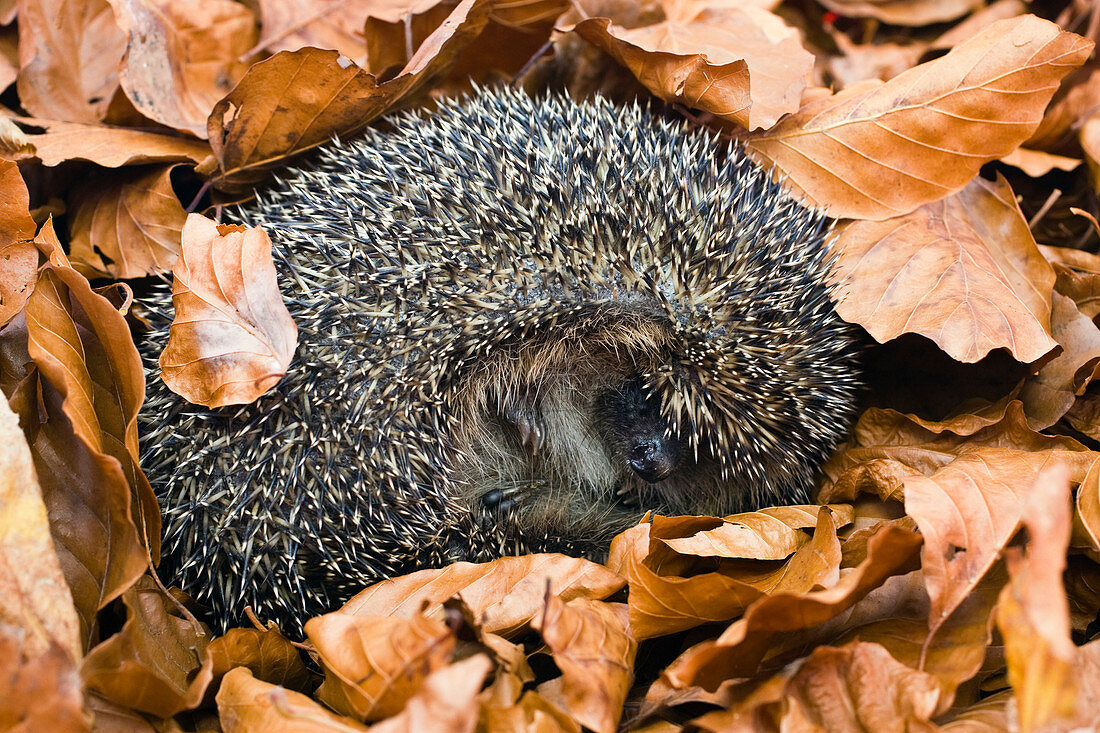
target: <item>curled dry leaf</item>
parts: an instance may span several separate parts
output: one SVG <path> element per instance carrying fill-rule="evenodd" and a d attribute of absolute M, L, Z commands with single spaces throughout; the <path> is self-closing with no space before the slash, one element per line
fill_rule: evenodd
<path fill-rule="evenodd" d="M 1001 162 L 1017 167 L 1031 177 L 1038 178 L 1054 170 L 1071 171 L 1077 168 L 1081 163 L 1081 159 L 1052 154 L 1021 147 L 1001 158 Z"/>
<path fill-rule="evenodd" d="M 397 77 L 381 83 L 334 51 L 306 48 L 293 52 L 282 52 L 252 66 L 233 90 L 215 105 L 208 122 L 209 138 L 221 170 L 215 181 L 219 189 L 230 192 L 245 190 L 265 176 L 267 170 L 282 163 L 286 157 L 328 142 L 334 134 L 351 135 L 422 86 L 433 73 L 444 67 L 486 25 L 492 0 L 462 0 L 443 24 L 422 44 Z"/>
<path fill-rule="evenodd" d="M 1031 538 L 1025 554 L 1012 547 L 1005 551 L 1011 580 L 1001 593 L 997 611 L 997 625 L 1004 639 L 1009 679 L 1013 687 L 1021 729 L 1034 730 L 1074 711 L 1079 681 L 1074 675 L 1075 647 L 1070 637 L 1069 610 L 1062 580 L 1071 528 L 1070 473 L 1066 466 L 1056 465 L 1039 472 L 1026 498 L 1022 521 Z"/>
<path fill-rule="evenodd" d="M 182 235 L 182 251 L 173 268 L 173 304 L 175 312 L 168 342 L 159 359 L 164 384 L 190 402 L 211 407 L 250 403 L 274 386 L 286 372 L 296 348 L 297 329 L 281 298 L 267 234 L 259 229 L 217 224 L 194 213 L 185 222 Z"/>
<path fill-rule="evenodd" d="M 179 253 L 182 228 L 187 215 L 173 191 L 170 176 L 173 165 L 151 169 L 141 169 L 108 177 L 93 176 L 70 192 L 70 257 L 76 269 L 89 277 L 135 278 L 170 271 Z"/>
<path fill-rule="evenodd" d="M 983 4 L 981 0 L 821 0 L 821 4 L 841 16 L 874 18 L 883 22 L 897 25 L 920 26 L 952 20 L 980 8 Z"/>
<path fill-rule="evenodd" d="M 45 653 L 52 647 L 69 656 L 72 668 L 82 657 L 80 628 L 71 592 L 65 581 L 52 541 L 46 509 L 35 472 L 31 451 L 20 429 L 18 420 L 5 399 L 0 399 L 0 594 L 5 600 L 0 606 L 0 625 L 9 626 L 12 632 L 21 631 L 23 657 L 32 658 Z"/>
<path fill-rule="evenodd" d="M 660 542 L 680 554 L 704 557 L 720 557 L 765 560 L 783 560 L 811 540 L 810 536 L 800 530 L 816 526 L 819 509 L 818 505 L 771 507 L 714 520 L 715 528 L 701 529 L 683 537 L 657 538 Z M 852 522 L 853 513 L 851 505 L 829 505 L 839 528 Z M 666 518 L 658 517 L 653 520 L 654 525 L 670 521 Z"/>
<path fill-rule="evenodd" d="M 786 562 L 755 562 L 747 564 L 740 561 L 707 572 L 695 573 L 686 558 L 669 552 L 652 534 L 661 526 L 643 523 L 620 534 L 612 542 L 607 565 L 627 578 L 630 589 L 628 600 L 631 633 L 639 640 L 692 628 L 707 623 L 725 621 L 743 613 L 750 604 L 763 596 L 782 592 L 805 593 L 817 586 L 830 587 L 839 579 L 841 552 L 830 510 L 822 506 L 812 541 L 799 548 Z"/>
<path fill-rule="evenodd" d="M 458 562 L 441 569 L 428 569 L 375 584 L 358 594 L 338 611 L 342 614 L 410 618 L 419 613 L 435 618 L 443 618 L 443 601 L 457 595 L 477 618 L 482 631 L 506 636 L 522 628 L 542 609 L 547 591 L 567 602 L 576 598 L 603 599 L 622 588 L 625 583 L 623 576 L 588 560 L 556 554 L 536 554 L 519 557 L 505 557 L 488 563 L 476 564 Z"/>
<path fill-rule="evenodd" d="M 1040 251 L 1052 265 L 1057 276 L 1055 287 L 1056 291 L 1072 299 L 1083 314 L 1090 318 L 1100 315 L 1100 257 L 1094 254 L 1075 249 L 1040 245 Z"/>
<path fill-rule="evenodd" d="M 637 643 L 630 632 L 626 605 L 579 599 L 567 603 L 554 596 L 549 596 L 543 613 L 533 619 L 532 626 L 538 631 L 549 648 L 561 676 L 540 685 L 538 690 L 541 695 L 569 713 L 571 717 L 586 728 L 601 733 L 615 733 L 632 682 Z"/>
<path fill-rule="evenodd" d="M 970 593 L 1002 552 L 1025 514 L 1027 494 L 1036 476 L 1047 466 L 1066 464 L 1080 483 L 1097 454 L 1056 451 L 1030 452 L 1010 449 L 980 448 L 965 454 L 931 476 L 917 476 L 906 481 L 904 487 L 906 512 L 917 522 L 925 541 L 922 563 L 931 602 L 929 625 L 934 632 Z"/>
<path fill-rule="evenodd" d="M 720 5 L 706 8 L 689 3 L 668 4 L 669 17 L 662 23 L 631 29 L 614 26 L 608 18 L 589 18 L 569 29 L 604 50 L 629 69 L 648 90 L 666 101 L 683 103 L 737 123 L 749 129 L 769 128 L 783 115 L 796 110 L 813 64 L 813 56 L 802 48 L 798 32 L 770 12 L 755 6 Z"/>
<path fill-rule="evenodd" d="M 1062 347 L 1062 353 L 1041 367 L 1039 371 L 1027 379 L 1020 394 L 1031 426 L 1038 430 L 1044 429 L 1056 423 L 1071 407 L 1079 394 L 1083 393 L 1100 361 L 1100 331 L 1092 320 L 1079 311 L 1073 300 L 1055 291 L 1052 295 L 1052 335 Z"/>
<path fill-rule="evenodd" d="M 753 676 L 776 636 L 810 628 L 838 617 L 894 575 L 905 572 L 913 565 L 921 544 L 920 535 L 897 524 L 884 521 L 867 540 L 866 556 L 861 563 L 844 574 L 836 584 L 826 589 L 804 591 L 781 590 L 763 597 L 748 607 L 743 617 L 729 626 L 717 639 L 700 642 L 682 653 L 662 674 L 662 678 L 672 689 L 683 689 L 694 686 L 713 691 L 728 679 Z"/>
<path fill-rule="evenodd" d="M 376 721 L 398 714 L 412 696 L 421 690 L 428 675 L 446 666 L 452 659 L 456 642 L 454 632 L 442 621 L 417 614 L 409 618 L 358 616 L 335 612 L 308 620 L 305 625 L 306 634 L 317 649 L 326 677 L 316 694 L 318 699 L 337 711 L 363 721 Z"/>
<path fill-rule="evenodd" d="M 29 213 L 29 194 L 16 164 L 9 161 L 0 161 L 0 326 L 7 323 L 14 316 L 22 310 L 35 282 L 39 256 L 38 250 L 32 242 L 36 227 Z"/>
<path fill-rule="evenodd" d="M 864 327 L 882 344 L 907 332 L 928 337 L 956 361 L 977 362 L 995 348 L 1006 348 L 1019 362 L 1034 362 L 1059 345 L 1050 335 L 1050 298 L 1056 275 L 1041 254 L 1004 178 L 994 182 L 976 179 L 958 193 L 900 217 L 879 222 L 855 221 L 842 226 L 836 238 L 836 273 L 843 295 L 836 309 L 843 319 Z"/>
<path fill-rule="evenodd" d="M 709 713 L 691 722 L 704 731 L 753 730 L 752 721 L 761 719 L 774 720 L 778 730 L 818 730 L 831 731 L 854 730 L 882 731 L 901 730 L 934 730 L 930 718 L 945 711 L 949 700 L 942 696 L 934 677 L 901 664 L 878 644 L 854 643 L 839 648 L 819 647 L 794 669 L 789 679 L 775 678 L 729 710 Z"/>
<path fill-rule="evenodd" d="M 83 692 L 75 661 L 67 650 L 54 642 L 44 650 L 37 650 L 38 642 L 28 640 L 29 630 L 0 622 L 0 729 L 17 733 L 35 733 L 40 730 L 55 733 L 85 733 L 91 729 L 83 709 Z"/>
<path fill-rule="evenodd" d="M 118 84 L 118 65 L 126 46 L 126 38 L 116 25 L 114 13 L 107 0 L 89 0 L 85 2 L 70 2 L 66 0 L 23 0 L 19 5 L 19 37 L 20 69 L 17 84 L 21 106 L 37 117 L 73 122 L 96 123 L 104 118 Z"/>
<path fill-rule="evenodd" d="M 304 692 L 311 687 L 312 679 L 302 661 L 300 653 L 279 631 L 272 629 L 262 631 L 257 629 L 236 628 L 228 630 L 226 634 L 211 641 L 205 652 L 211 661 L 213 678 L 217 679 L 237 667 L 247 667 L 257 679 Z"/>
<path fill-rule="evenodd" d="M 162 162 L 202 162 L 211 156 L 211 148 L 205 141 L 141 130 L 28 118 L 15 118 L 19 123 L 31 128 L 41 128 L 44 132 L 27 135 L 28 142 L 34 146 L 34 154 L 47 166 L 56 166 L 69 160 L 85 160 L 107 168 Z"/>
<path fill-rule="evenodd" d="M 364 733 L 368 728 L 351 719 L 336 715 L 305 695 L 255 679 L 247 668 L 240 667 L 230 671 L 223 679 L 216 697 L 220 726 L 225 733 L 253 733 L 257 731 L 267 731 L 292 733 Z"/>
<path fill-rule="evenodd" d="M 831 96 L 816 96 L 767 132 L 750 138 L 747 148 L 763 163 L 775 166 L 810 203 L 826 208 L 831 216 L 880 220 L 906 213 L 964 187 L 985 163 L 1006 156 L 1033 133 L 1061 78 L 1087 59 L 1093 43 L 1031 15 L 997 22 L 942 57 L 917 66 L 884 83 L 860 83 Z"/>
<path fill-rule="evenodd" d="M 241 59 L 254 45 L 257 35 L 254 16 L 246 6 L 229 0 L 194 0 L 185 4 L 163 0 L 112 0 L 120 25 L 129 38 L 120 71 L 121 86 L 136 109 L 148 117 L 170 127 L 206 137 L 207 120 L 215 104 L 230 91 L 249 66 Z"/>
<path fill-rule="evenodd" d="M 175 614 L 177 606 L 148 576 L 144 576 L 121 596 L 129 615 L 122 629 L 92 649 L 85 660 L 82 675 L 86 685 L 116 704 L 164 718 L 198 706 L 210 681 L 212 662 L 204 653 L 210 640 L 209 630 Z"/>
<path fill-rule="evenodd" d="M 408 702 L 399 715 L 370 727 L 373 733 L 419 733 L 424 730 L 442 733 L 473 733 L 478 723 L 478 693 L 493 664 L 484 655 L 476 655 L 434 672 L 426 678 L 423 689 Z"/>

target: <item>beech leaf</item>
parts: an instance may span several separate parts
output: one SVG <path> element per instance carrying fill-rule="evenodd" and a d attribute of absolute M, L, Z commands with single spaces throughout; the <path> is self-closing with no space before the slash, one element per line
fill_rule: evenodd
<path fill-rule="evenodd" d="M 209 407 L 251 403 L 281 380 L 291 362 L 296 345 L 297 329 L 280 295 L 268 237 L 261 229 L 219 225 L 193 213 L 184 223 L 181 254 L 173 268 L 173 302 L 175 313 L 167 344 L 159 359 L 165 385 L 191 402 Z"/>

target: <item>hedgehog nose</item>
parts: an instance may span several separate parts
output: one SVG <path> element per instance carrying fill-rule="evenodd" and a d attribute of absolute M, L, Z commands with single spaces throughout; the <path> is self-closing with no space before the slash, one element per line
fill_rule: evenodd
<path fill-rule="evenodd" d="M 628 464 L 636 474 L 648 483 L 656 483 L 668 477 L 675 467 L 676 460 L 662 440 L 646 440 L 635 445 L 630 454 Z"/>

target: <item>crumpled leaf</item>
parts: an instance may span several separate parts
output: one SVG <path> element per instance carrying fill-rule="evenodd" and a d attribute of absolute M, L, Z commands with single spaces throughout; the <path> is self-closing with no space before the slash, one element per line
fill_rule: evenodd
<path fill-rule="evenodd" d="M 540 634 L 552 653 L 554 661 L 562 675 L 539 686 L 538 691 L 544 698 L 556 704 L 586 728 L 601 733 L 614 733 L 617 729 L 623 706 L 634 678 L 633 669 L 638 644 L 629 632 L 627 606 L 583 599 L 576 599 L 567 603 L 552 595 L 547 598 L 545 611 L 533 620 L 532 625 Z"/>
<path fill-rule="evenodd" d="M 17 85 L 21 106 L 37 117 L 70 122 L 97 123 L 105 117 L 113 95 L 118 87 L 118 65 L 126 46 L 125 36 L 117 27 L 114 14 L 107 0 L 89 0 L 85 2 L 71 2 L 67 0 L 23 0 L 19 3 L 20 69 Z"/>
<path fill-rule="evenodd" d="M 662 674 L 662 679 L 675 689 L 697 686 L 713 692 L 727 679 L 753 676 L 775 636 L 819 625 L 839 616 L 892 576 L 911 566 L 921 545 L 921 537 L 916 533 L 891 522 L 884 522 L 874 529 L 867 542 L 866 555 L 860 563 L 842 576 L 839 582 L 828 588 L 805 591 L 781 590 L 762 597 L 747 608 L 743 617 L 729 626 L 716 639 L 700 642 L 682 653 Z"/>
<path fill-rule="evenodd" d="M 367 731 L 367 727 L 349 718 L 335 715 L 306 695 L 255 679 L 246 667 L 238 667 L 227 673 L 223 679 L 216 698 L 220 724 L 224 733 L 252 733 L 256 731 L 284 731 L 296 733 L 355 733 Z"/>
<path fill-rule="evenodd" d="M 462 0 L 443 24 L 424 41 L 402 71 L 392 79 L 381 82 L 334 51 L 306 48 L 292 52 L 281 52 L 252 66 L 233 90 L 216 104 L 208 121 L 208 133 L 220 170 L 214 181 L 218 189 L 232 193 L 247 189 L 266 175 L 266 171 L 290 156 L 329 142 L 334 134 L 350 135 L 399 103 L 426 83 L 431 74 L 443 67 L 486 26 L 491 0 Z"/>
<path fill-rule="evenodd" d="M 86 160 L 108 168 L 162 162 L 202 162 L 212 155 L 209 143 L 188 137 L 177 136 L 143 130 L 66 122 L 31 118 L 15 118 L 19 123 L 34 128 L 42 128 L 44 132 L 27 135 L 27 139 L 34 147 L 34 154 L 45 166 L 56 166 L 69 160 Z"/>
<path fill-rule="evenodd" d="M 831 216 L 880 220 L 907 213 L 964 187 L 985 163 L 1007 155 L 1034 132 L 1061 78 L 1088 57 L 1093 43 L 1032 15 L 997 22 L 940 58 L 921 64 L 884 83 L 871 81 L 849 87 L 835 95 L 817 95 L 771 129 L 748 140 L 747 149 L 763 163 L 776 167 L 808 202 L 826 209 Z"/>
<path fill-rule="evenodd" d="M 626 580 L 615 572 L 588 560 L 555 554 L 536 554 L 519 557 L 505 557 L 488 563 L 476 564 L 461 562 L 439 569 L 427 569 L 372 585 L 354 597 L 337 612 L 343 614 L 411 618 L 418 613 L 434 618 L 443 618 L 443 601 L 457 595 L 477 618 L 483 632 L 508 636 L 522 628 L 543 608 L 545 595 L 549 593 L 567 601 L 580 598 L 604 599 L 624 586 Z"/>
<path fill-rule="evenodd" d="M 996 348 L 1006 348 L 1019 362 L 1034 362 L 1059 345 L 1050 335 L 1051 295 L 1056 276 L 1038 248 L 1004 178 L 992 183 L 979 178 L 957 194 L 924 206 L 907 215 L 879 222 L 855 221 L 841 227 L 835 240 L 836 261 L 835 272 L 843 295 L 836 309 L 843 319 L 864 327 L 882 344 L 905 333 L 917 333 L 930 339 L 954 359 L 974 363 Z"/>
<path fill-rule="evenodd" d="M 297 329 L 280 295 L 268 234 L 257 228 L 250 229 L 237 225 L 219 225 L 199 215 L 190 214 L 183 227 L 181 253 L 173 268 L 173 303 L 175 314 L 169 333 L 169 340 L 159 359 L 164 384 L 190 402 L 211 407 L 250 403 L 274 386 L 287 371 L 296 347 Z"/>
<path fill-rule="evenodd" d="M 39 256 L 38 249 L 31 241 L 35 235 L 35 224 L 29 213 L 29 195 L 17 165 L 9 161 L 0 161 L 0 327 L 23 309 L 35 282 Z"/>
<path fill-rule="evenodd" d="M 666 3 L 667 20 L 657 24 L 628 29 L 613 25 L 608 18 L 589 18 L 568 29 L 601 48 L 629 69 L 648 90 L 666 101 L 682 103 L 733 121 L 749 129 L 770 128 L 780 117 L 797 109 L 813 63 L 813 56 L 802 48 L 798 32 L 764 9 L 750 5 Z"/>
<path fill-rule="evenodd" d="M 730 710 L 708 713 L 691 722 L 705 731 L 752 730 L 752 721 L 762 719 L 775 720 L 778 730 L 865 730 L 872 731 L 903 730 L 933 730 L 931 718 L 945 711 L 947 701 L 940 693 L 938 683 L 932 676 L 910 668 L 894 660 L 886 650 L 877 644 L 857 642 L 840 648 L 818 647 L 799 665 L 767 683 Z"/>
<path fill-rule="evenodd" d="M 839 578 L 841 552 L 830 510 L 822 506 L 812 541 L 799 548 L 786 562 L 756 562 L 745 565 L 741 560 L 714 570 L 707 564 L 704 572 L 695 573 L 682 556 L 669 557 L 670 553 L 651 535 L 659 526 L 643 523 L 620 534 L 612 542 L 607 566 L 627 577 L 630 589 L 628 600 L 631 633 L 639 640 L 684 630 L 708 623 L 728 620 L 744 612 L 750 604 L 765 595 L 788 592 L 805 593 L 818 586 L 831 587 Z M 667 570 L 661 564 L 666 560 L 671 561 Z"/>
<path fill-rule="evenodd" d="M 170 271 L 179 253 L 182 228 L 187 215 L 173 191 L 170 176 L 173 165 L 151 169 L 137 169 L 133 174 L 108 178 L 92 177 L 71 191 L 70 236 L 70 257 L 76 269 L 89 277 L 135 278 Z"/>
<path fill-rule="evenodd" d="M 1100 331 L 1090 318 L 1081 313 L 1073 300 L 1055 291 L 1052 295 L 1052 335 L 1062 347 L 1062 353 L 1041 367 L 1038 372 L 1027 379 L 1020 393 L 1031 426 L 1039 431 L 1056 423 L 1072 406 L 1078 395 L 1084 392 L 1100 362 Z"/>
<path fill-rule="evenodd" d="M 413 695 L 422 689 L 429 674 L 446 667 L 452 659 L 455 647 L 455 633 L 442 621 L 417 614 L 409 618 L 350 615 L 338 611 L 308 620 L 305 625 L 306 634 L 317 650 L 327 678 L 316 693 L 318 699 L 337 711 L 363 721 L 377 721 L 396 715 Z"/>
<path fill-rule="evenodd" d="M 175 614 L 177 606 L 146 575 L 121 596 L 129 614 L 123 629 L 92 649 L 85 660 L 82 671 L 85 684 L 116 704 L 163 717 L 196 707 L 200 703 L 211 676 L 211 662 L 204 654 L 210 639 L 209 629 Z"/>
<path fill-rule="evenodd" d="M 192 0 L 185 4 L 164 0 L 111 0 L 122 28 L 129 38 L 121 65 L 120 84 L 138 112 L 169 127 L 187 131 L 201 138 L 207 136 L 207 120 L 215 104 L 231 90 L 249 67 L 241 58 L 254 45 L 256 38 L 255 18 L 247 6 L 228 0 Z"/>

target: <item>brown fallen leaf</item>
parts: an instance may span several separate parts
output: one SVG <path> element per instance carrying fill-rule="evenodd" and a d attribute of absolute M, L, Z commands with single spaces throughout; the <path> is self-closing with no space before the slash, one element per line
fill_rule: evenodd
<path fill-rule="evenodd" d="M 1025 148 L 1071 155 L 1080 154 L 1078 132 L 1081 125 L 1100 106 L 1100 69 L 1084 67 L 1065 79 L 1054 101 L 1046 111 L 1038 128 L 1024 144 Z"/>
<path fill-rule="evenodd" d="M 410 618 L 419 613 L 435 618 L 443 618 L 443 602 L 457 595 L 478 619 L 482 631 L 508 636 L 524 627 L 543 607 L 545 595 L 549 592 L 565 601 L 581 598 L 600 600 L 623 588 L 625 580 L 616 573 L 588 560 L 555 554 L 537 554 L 518 557 L 505 557 L 488 563 L 478 564 L 459 562 L 442 569 L 427 569 L 375 584 L 355 596 L 338 611 L 343 614 Z"/>
<path fill-rule="evenodd" d="M 623 706 L 632 683 L 634 662 L 637 651 L 637 642 L 630 633 L 627 606 L 583 599 L 576 599 L 567 603 L 552 595 L 547 598 L 545 610 L 533 620 L 532 625 L 540 634 L 549 648 L 561 676 L 544 683 L 537 688 L 541 696 L 555 704 L 586 728 L 601 733 L 614 733 L 617 729 Z"/>
<path fill-rule="evenodd" d="M 307 48 L 292 52 L 282 52 L 252 66 L 233 90 L 215 105 L 208 122 L 209 138 L 220 168 L 214 185 L 228 193 L 246 190 L 289 155 L 300 153 L 330 141 L 334 135 L 349 136 L 423 86 L 431 76 L 451 62 L 460 50 L 481 32 L 487 22 L 492 0 L 462 0 L 438 29 L 423 42 L 405 68 L 394 78 L 382 83 L 334 51 Z"/>
<path fill-rule="evenodd" d="M 1006 348 L 1018 361 L 1029 363 L 1038 360 L 1058 345 L 1050 334 L 1050 298 L 1056 275 L 1039 250 L 1004 178 L 991 182 L 978 178 L 957 194 L 923 206 L 910 214 L 883 221 L 854 221 L 840 227 L 834 246 L 838 253 L 835 269 L 843 295 L 836 308 L 844 320 L 864 326 L 880 344 L 906 333 L 917 333 L 930 339 L 954 359 L 974 363 L 996 348 Z"/>
<path fill-rule="evenodd" d="M 1052 265 L 1057 276 L 1055 287 L 1056 291 L 1072 299 L 1083 314 L 1090 318 L 1100 315 L 1100 257 L 1091 253 L 1063 247 L 1051 247 L 1040 245 L 1040 251 Z"/>
<path fill-rule="evenodd" d="M 126 46 L 126 38 L 117 26 L 112 8 L 107 0 L 90 0 L 86 2 L 69 2 L 65 0 L 24 0 L 20 2 L 19 25 L 20 70 L 17 85 L 21 106 L 37 117 L 71 122 L 96 123 L 105 117 L 113 95 L 118 86 L 118 65 Z"/>
<path fill-rule="evenodd" d="M 271 253 L 271 243 L 264 231 L 240 226 L 218 225 L 203 216 L 191 213 L 183 226 L 181 254 L 173 267 L 173 304 L 175 311 L 168 342 L 159 359 L 164 384 L 190 402 L 211 407 L 250 403 L 274 386 L 286 372 L 296 348 L 297 329 L 281 297 Z"/>
<path fill-rule="evenodd" d="M 688 629 L 707 623 L 725 621 L 740 615 L 756 600 L 766 595 L 789 592 L 803 594 L 818 586 L 825 587 L 834 586 L 839 578 L 841 554 L 835 526 L 830 510 L 822 506 L 813 538 L 783 563 L 734 561 L 732 565 L 719 565 L 715 571 L 705 562 L 705 572 L 696 572 L 681 556 L 669 557 L 671 553 L 650 535 L 659 526 L 643 523 L 620 534 L 612 542 L 607 565 L 627 578 L 630 589 L 628 599 L 631 632 L 640 640 Z M 670 561 L 666 569 L 662 561 Z"/>
<path fill-rule="evenodd" d="M 1073 300 L 1055 291 L 1052 295 L 1052 335 L 1062 347 L 1062 353 L 1042 366 L 1039 371 L 1026 380 L 1020 393 L 1030 425 L 1037 430 L 1045 429 L 1056 423 L 1070 408 L 1092 379 L 1094 371 L 1100 364 L 1100 331 L 1090 318 L 1080 312 Z"/>
<path fill-rule="evenodd" d="M 754 6 L 665 3 L 667 19 L 661 23 L 630 29 L 614 26 L 608 18 L 589 18 L 568 29 L 601 48 L 627 67 L 647 89 L 667 102 L 681 102 L 752 129 L 770 128 L 781 116 L 797 109 L 813 63 L 813 56 L 802 48 L 798 32 L 768 11 Z"/>
<path fill-rule="evenodd" d="M 1034 730 L 1074 712 L 1080 680 L 1072 673 L 1077 651 L 1070 637 L 1068 604 L 1061 580 L 1071 528 L 1070 473 L 1064 466 L 1053 466 L 1038 473 L 1026 498 L 1022 520 L 1030 539 L 1026 552 L 1007 547 L 1005 554 L 1011 579 L 1000 595 L 997 612 L 997 625 L 1004 639 L 1009 679 L 1013 687 L 1021 730 Z"/>
<path fill-rule="evenodd" d="M 225 733 L 253 733 L 257 731 L 269 731 L 273 733 L 362 733 L 369 729 L 356 721 L 332 713 L 306 695 L 255 679 L 246 667 L 238 667 L 225 675 L 216 697 L 220 725 Z"/>
<path fill-rule="evenodd" d="M 165 718 L 200 705 L 211 676 L 212 661 L 204 654 L 211 637 L 208 628 L 176 615 L 176 606 L 148 576 L 144 576 L 121 596 L 129 615 L 122 629 L 92 649 L 85 658 L 82 674 L 85 684 L 115 704 Z"/>
<path fill-rule="evenodd" d="M 981 0 L 821 0 L 821 4 L 841 16 L 874 18 L 883 22 L 897 25 L 920 26 L 952 20 L 977 9 L 982 6 Z"/>
<path fill-rule="evenodd" d="M 424 730 L 442 733 L 473 733 L 478 723 L 478 693 L 493 664 L 483 655 L 476 655 L 437 671 L 427 677 L 422 690 L 410 700 L 400 714 L 371 727 L 372 733 L 419 733 Z"/>
<path fill-rule="evenodd" d="M 664 670 L 662 678 L 673 690 L 695 686 L 714 692 L 727 679 L 752 676 L 776 637 L 823 624 L 843 614 L 889 578 L 911 568 L 921 544 L 921 537 L 916 533 L 891 522 L 885 522 L 876 528 L 867 542 L 866 557 L 860 564 L 845 574 L 832 587 L 807 591 L 781 590 L 761 598 L 747 608 L 743 617 L 729 626 L 715 639 L 701 642 L 689 648 Z"/>
<path fill-rule="evenodd" d="M 0 624 L 22 633 L 21 654 L 29 658 L 46 653 L 51 647 L 68 654 L 73 670 L 83 655 L 79 621 L 52 542 L 46 509 L 36 475 L 30 449 L 19 427 L 18 419 L 5 400 L 0 400 L 0 594 L 5 600 L 0 606 Z"/>
<path fill-rule="evenodd" d="M 22 310 L 34 285 L 39 258 L 38 250 L 32 242 L 36 227 L 29 213 L 29 194 L 16 164 L 9 161 L 0 161 L 0 327 Z"/>
<path fill-rule="evenodd" d="M 767 507 L 757 511 L 738 514 L 715 520 L 713 528 L 690 530 L 687 536 L 664 537 L 665 532 L 659 531 L 655 527 L 675 520 L 659 517 L 652 519 L 655 530 L 652 534 L 658 541 L 678 553 L 686 555 L 764 560 L 783 560 L 811 540 L 810 536 L 800 530 L 817 526 L 818 505 Z M 829 505 L 839 528 L 851 523 L 853 512 L 849 505 Z"/>
<path fill-rule="evenodd" d="M 173 191 L 170 175 L 173 165 L 148 169 L 141 168 L 109 177 L 92 176 L 70 191 L 69 220 L 70 248 L 69 255 L 76 269 L 88 277 L 136 278 L 170 271 L 179 253 L 182 228 L 187 215 Z"/>
<path fill-rule="evenodd" d="M 1054 170 L 1071 171 L 1077 168 L 1081 163 L 1081 159 L 1052 154 L 1020 147 L 1001 158 L 1001 162 L 1017 167 L 1032 177 L 1040 177 Z"/>
<path fill-rule="evenodd" d="M 34 154 L 47 166 L 55 166 L 70 160 L 86 160 L 108 168 L 149 163 L 189 161 L 198 164 L 211 156 L 211 149 L 208 143 L 187 137 L 127 128 L 65 122 L 33 118 L 16 117 L 16 121 L 32 129 L 41 129 L 45 132 L 27 135 L 27 139 L 34 147 Z"/>
<path fill-rule="evenodd" d="M 747 149 L 762 163 L 776 168 L 808 202 L 826 209 L 835 218 L 881 219 L 902 215 L 964 187 L 985 163 L 1008 154 L 1033 133 L 1060 79 L 1088 58 L 1093 43 L 1031 15 L 997 22 L 942 57 L 912 68 L 887 82 L 863 82 L 830 96 L 816 96 L 771 129 L 748 140 Z"/>
<path fill-rule="evenodd" d="M 207 120 L 214 106 L 241 79 L 249 65 L 240 58 L 254 46 L 257 34 L 253 13 L 244 5 L 228 0 L 193 0 L 185 5 L 167 0 L 112 0 L 121 27 L 129 39 L 120 69 L 120 83 L 127 96 L 137 110 L 149 118 L 173 128 L 187 131 L 201 138 L 207 136 Z"/>
<path fill-rule="evenodd" d="M 227 630 L 225 635 L 212 640 L 205 650 L 211 661 L 212 679 L 216 680 L 236 667 L 247 667 L 258 680 L 304 692 L 312 688 L 313 682 L 312 676 L 303 663 L 299 651 L 279 631 L 272 629 L 262 631 L 257 629 L 237 628 Z"/>
<path fill-rule="evenodd" d="M 259 0 L 258 5 L 261 34 L 256 46 L 272 53 L 283 51 L 296 51 L 305 47 L 333 49 L 366 69 L 366 49 L 363 28 L 368 13 L 380 9 L 377 0 L 345 0 L 339 3 L 328 0 Z"/>
<path fill-rule="evenodd" d="M 52 643 L 44 650 L 37 650 L 39 643 L 29 640 L 27 630 L 0 622 L 0 730 L 16 733 L 36 733 L 43 730 L 52 733 L 85 733 L 91 729 L 83 708 L 83 691 L 76 665 L 69 652 L 57 643 Z"/>
<path fill-rule="evenodd" d="M 305 623 L 306 634 L 317 650 L 326 678 L 316 693 L 317 698 L 338 712 L 366 722 L 382 720 L 400 712 L 410 698 L 421 690 L 428 675 L 447 666 L 452 660 L 456 642 L 454 632 L 442 621 L 417 614 L 409 618 L 366 616 L 335 612 L 311 619 Z"/>
<path fill-rule="evenodd" d="M 818 647 L 799 665 L 759 687 L 743 701 L 728 710 L 708 713 L 690 722 L 704 731 L 754 731 L 753 720 L 774 720 L 778 730 L 832 731 L 851 730 L 887 731 L 935 731 L 930 719 L 946 710 L 946 701 L 941 695 L 934 677 L 908 667 L 894 660 L 884 648 L 876 644 L 857 642 L 840 648 Z"/>

